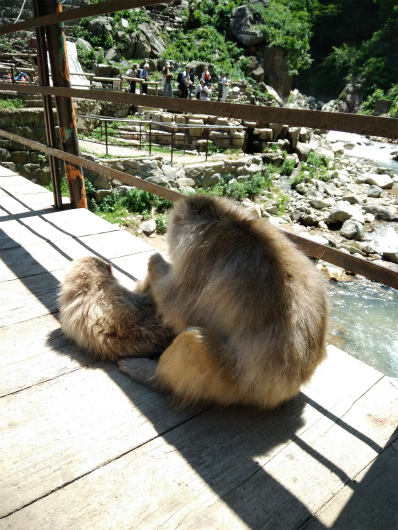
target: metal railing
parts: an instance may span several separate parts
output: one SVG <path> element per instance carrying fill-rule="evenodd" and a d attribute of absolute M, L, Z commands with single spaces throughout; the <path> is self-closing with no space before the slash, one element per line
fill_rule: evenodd
<path fill-rule="evenodd" d="M 62 87 L 53 70 L 54 86 L 49 86 L 49 77 L 44 70 L 39 68 L 40 86 L 0 84 L 0 91 L 12 90 L 17 93 L 22 92 L 42 95 L 45 112 L 45 120 L 48 142 L 47 146 L 0 129 L 0 137 L 6 138 L 49 155 L 50 160 L 60 159 L 76 168 L 82 167 L 174 201 L 182 197 L 179 193 L 111 168 L 81 158 L 78 153 L 67 152 L 66 146 L 62 143 L 63 151 L 55 148 L 54 126 L 51 122 L 51 96 L 55 96 L 57 102 L 77 98 L 144 106 L 152 108 L 164 108 L 166 105 L 168 110 L 232 118 L 264 124 L 275 123 L 329 130 L 337 130 L 398 139 L 398 119 L 378 117 L 260 106 L 167 98 L 167 106 L 163 97 L 98 90 L 83 90 L 72 88 L 66 83 Z M 39 32 L 45 27 L 47 37 L 52 35 L 48 28 L 53 28 L 62 22 L 127 9 L 163 3 L 158 0 L 111 0 L 62 12 L 60 3 L 56 12 L 56 0 L 47 0 L 54 1 L 54 12 L 22 22 L 0 28 L 0 35 L 28 29 L 37 28 L 38 42 L 38 58 L 43 66 L 46 47 L 43 33 Z M 329 262 L 365 276 L 370 279 L 398 289 L 398 273 L 387 268 L 314 242 L 299 236 L 285 232 L 306 254 Z M 51 171 L 54 188 L 54 199 L 56 207 L 62 207 L 59 189 L 59 177 L 56 173 L 55 168 L 51 165 Z M 71 197 L 72 204 L 79 204 L 79 185 L 75 189 L 75 197 Z M 66 71 L 62 73 L 67 79 L 70 73 Z M 64 131 L 61 125 L 61 139 Z M 60 114 L 60 102 L 57 108 Z"/>
<path fill-rule="evenodd" d="M 133 146 L 140 150 L 147 148 L 151 156 L 153 146 L 170 146 L 171 163 L 173 160 L 173 153 L 178 150 L 185 154 L 187 150 L 193 149 L 204 153 L 206 162 L 213 148 L 213 142 L 210 136 L 211 131 L 227 132 L 231 130 L 239 130 L 245 132 L 239 149 L 244 153 L 246 152 L 247 136 L 247 127 L 243 126 L 210 125 L 204 124 L 195 125 L 191 124 L 160 122 L 153 120 L 141 120 L 126 118 L 118 118 L 93 115 L 85 115 L 77 114 L 75 117 L 100 122 L 100 139 L 104 141 L 106 155 L 109 155 L 109 145 L 115 145 L 109 140 L 114 139 L 120 142 L 118 145 L 129 147 Z M 217 143 L 222 143 L 225 149 L 233 149 L 232 137 L 220 139 Z M 135 127 L 136 131 L 130 131 L 123 129 L 123 124 Z M 108 126 L 114 123 L 122 123 L 121 127 L 114 132 L 115 127 Z M 123 132 L 134 138 L 120 138 Z M 175 137 L 184 130 L 184 137 Z M 90 132 L 85 139 L 91 141 Z M 195 135 L 195 130 L 204 132 Z M 198 145 L 198 141 L 204 142 Z"/>

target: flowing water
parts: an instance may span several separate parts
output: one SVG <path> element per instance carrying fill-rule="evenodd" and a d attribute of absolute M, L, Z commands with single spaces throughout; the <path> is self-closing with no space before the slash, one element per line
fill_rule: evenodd
<path fill-rule="evenodd" d="M 355 277 L 352 281 L 342 282 L 330 282 L 328 288 L 330 299 L 333 342 L 343 350 L 387 375 L 398 378 L 398 291 L 370 281 L 362 277 Z M 381 142 L 374 142 L 356 134 L 333 131 L 328 133 L 328 139 L 355 145 L 350 149 L 345 148 L 345 156 L 354 157 L 365 163 L 371 163 L 378 167 L 386 167 L 398 174 L 398 161 L 392 160 L 392 152 L 398 151 L 398 145 Z M 376 249 L 382 251 L 398 252 L 398 228 L 396 223 L 376 223 L 374 232 L 368 234 L 369 240 Z"/>

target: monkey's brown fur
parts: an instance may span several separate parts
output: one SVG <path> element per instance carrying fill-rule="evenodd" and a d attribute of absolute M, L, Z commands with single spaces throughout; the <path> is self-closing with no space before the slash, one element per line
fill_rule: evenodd
<path fill-rule="evenodd" d="M 171 263 L 167 263 L 159 254 L 152 255 L 149 263 L 147 280 L 164 321 L 178 336 L 162 355 L 158 363 L 144 359 L 127 359 L 119 362 L 119 368 L 135 380 L 157 387 L 169 389 L 182 402 L 210 401 L 224 405 L 235 403 L 254 404 L 263 408 L 272 408 L 295 396 L 303 383 L 309 380 L 317 366 L 326 356 L 325 342 L 328 312 L 325 286 L 322 278 L 311 262 L 276 228 L 263 220 L 257 219 L 237 204 L 225 199 L 197 195 L 177 201 L 171 214 L 168 232 L 168 239 Z"/>
<path fill-rule="evenodd" d="M 140 292 L 140 285 L 132 292 L 122 286 L 112 273 L 111 266 L 101 259 L 94 257 L 86 257 L 74 261 L 71 269 L 66 275 L 61 287 L 59 299 L 60 319 L 63 332 L 80 346 L 103 360 L 115 360 L 120 357 L 129 356 L 147 357 L 160 355 L 171 342 L 175 336 L 171 330 L 163 324 L 150 291 Z"/>

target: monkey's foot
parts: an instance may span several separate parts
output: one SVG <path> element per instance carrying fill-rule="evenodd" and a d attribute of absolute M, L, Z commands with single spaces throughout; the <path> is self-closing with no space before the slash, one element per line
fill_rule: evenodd
<path fill-rule="evenodd" d="M 150 359 L 144 358 L 128 358 L 118 361 L 118 367 L 121 372 L 125 373 L 134 381 L 143 384 L 152 388 L 157 387 L 156 380 L 156 376 L 157 362 Z"/>

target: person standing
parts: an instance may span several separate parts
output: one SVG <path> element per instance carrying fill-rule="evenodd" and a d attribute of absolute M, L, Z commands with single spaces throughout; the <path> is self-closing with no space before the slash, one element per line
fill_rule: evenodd
<path fill-rule="evenodd" d="M 190 68 L 187 64 L 185 70 L 182 74 L 181 94 L 181 98 L 186 99 L 187 99 L 188 95 L 188 90 L 191 82 L 190 79 Z"/>
<path fill-rule="evenodd" d="M 189 91 L 189 99 L 192 99 L 192 94 L 195 87 L 194 83 L 196 78 L 197 80 L 196 71 L 194 68 L 192 68 L 189 75 L 190 80 Z"/>
<path fill-rule="evenodd" d="M 202 74 L 202 78 L 205 82 L 205 86 L 206 85 L 210 82 L 211 78 L 211 76 L 208 69 L 208 66 L 205 66 Z"/>
<path fill-rule="evenodd" d="M 172 84 L 173 74 L 170 70 L 170 64 L 171 63 L 167 62 L 162 70 L 162 74 L 164 82 L 164 85 L 163 96 L 173 97 L 173 93 Z"/>
<path fill-rule="evenodd" d="M 201 99 L 201 95 L 204 85 L 204 80 L 201 80 L 198 84 L 195 90 L 195 96 L 197 100 L 199 100 Z"/>
<path fill-rule="evenodd" d="M 138 65 L 137 63 L 133 63 L 132 68 L 130 69 L 126 72 L 126 76 L 133 78 L 139 78 Z M 135 95 L 136 89 L 136 82 L 132 80 L 132 81 L 128 82 L 130 83 L 130 93 L 134 93 Z"/>
<path fill-rule="evenodd" d="M 140 73 L 140 78 L 143 79 L 142 88 L 142 92 L 143 94 L 147 94 L 148 89 L 147 80 L 148 82 L 149 68 L 149 64 L 147 63 L 145 63 L 143 68 Z"/>
<path fill-rule="evenodd" d="M 226 102 L 227 97 L 230 84 L 229 79 L 229 73 L 226 73 L 224 78 L 223 81 L 223 87 L 222 98 L 222 102 Z"/>
<path fill-rule="evenodd" d="M 218 101 L 221 101 L 223 89 L 224 73 L 221 73 L 218 79 Z"/>

